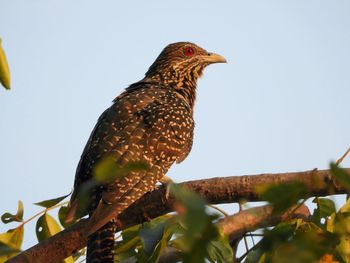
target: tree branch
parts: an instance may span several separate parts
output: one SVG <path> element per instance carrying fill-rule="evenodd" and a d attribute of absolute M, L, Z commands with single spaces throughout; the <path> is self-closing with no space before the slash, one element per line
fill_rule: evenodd
<path fill-rule="evenodd" d="M 267 205 L 259 207 L 250 208 L 239 212 L 233 215 L 226 217 L 222 219 L 217 222 L 217 226 L 222 230 L 225 235 L 229 236 L 231 240 L 234 239 L 241 238 L 246 232 L 254 231 L 258 229 L 275 225 L 283 221 L 294 218 L 300 218 L 307 219 L 310 214 L 309 210 L 305 204 L 298 207 L 292 207 L 282 214 L 273 214 L 273 208 L 271 205 Z"/>
<path fill-rule="evenodd" d="M 222 231 L 225 235 L 229 236 L 230 240 L 237 239 L 241 238 L 245 233 L 256 230 L 261 228 L 275 225 L 283 221 L 294 218 L 301 218 L 306 219 L 310 214 L 308 208 L 304 204 L 299 207 L 293 207 L 288 210 L 282 214 L 273 214 L 273 208 L 271 205 L 267 205 L 259 207 L 250 208 L 239 212 L 233 215 L 220 219 L 216 224 Z M 159 259 L 159 263 L 173 263 L 177 262 L 182 259 L 183 252 L 175 248 L 167 247 L 162 254 Z"/>
<path fill-rule="evenodd" d="M 322 196 L 334 194 L 346 194 L 345 189 L 341 187 L 333 181 L 329 170 L 315 170 L 310 171 L 289 173 L 269 174 L 264 174 L 248 176 L 240 176 L 222 177 L 192 181 L 181 183 L 186 187 L 196 192 L 210 203 L 215 204 L 229 203 L 236 202 L 243 199 L 249 201 L 261 201 L 255 187 L 267 184 L 271 184 L 284 183 L 294 181 L 298 181 L 302 182 L 308 187 L 310 196 Z M 55 263 L 69 256 L 74 252 L 84 247 L 86 243 L 86 239 L 84 236 L 87 219 L 83 219 L 74 225 L 26 250 L 9 260 L 8 263 L 22 263 L 29 262 L 46 263 L 50 262 Z M 140 223 L 167 213 L 171 211 L 174 200 L 172 196 L 166 199 L 166 191 L 164 185 L 147 194 L 123 212 L 119 217 L 117 221 L 117 229 L 121 230 L 127 227 Z M 346 171 L 350 173 L 350 167 Z"/>

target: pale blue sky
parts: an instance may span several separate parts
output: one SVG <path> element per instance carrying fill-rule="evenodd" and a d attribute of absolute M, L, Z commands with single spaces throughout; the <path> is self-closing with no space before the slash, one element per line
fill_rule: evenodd
<path fill-rule="evenodd" d="M 196 120 L 195 140 L 192 152 L 185 162 L 172 168 L 169 174 L 176 182 L 208 177 L 305 170 L 316 168 L 327 168 L 330 161 L 339 158 L 350 145 L 349 101 L 350 95 L 350 2 L 345 0 L 253 1 L 104 1 L 60 0 L 10 1 L 0 0 L 0 33 L 12 72 L 12 91 L 0 90 L 0 140 L 1 194 L 0 213 L 7 211 L 14 212 L 18 199 L 24 200 L 26 219 L 40 209 L 31 203 L 65 194 L 71 190 L 76 166 L 85 143 L 99 115 L 124 88 L 141 78 L 164 46 L 171 42 L 192 41 L 206 49 L 224 55 L 230 63 L 210 66 L 199 83 L 195 116 Z M 35 243 L 33 222 L 26 233 L 25 247 Z M 10 227 L 0 224 L 0 232 Z M 350 161 L 346 160 L 343 166 L 350 166 Z"/>

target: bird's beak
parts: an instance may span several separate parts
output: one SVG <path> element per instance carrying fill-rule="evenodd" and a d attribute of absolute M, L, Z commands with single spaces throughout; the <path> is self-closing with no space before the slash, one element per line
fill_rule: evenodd
<path fill-rule="evenodd" d="M 209 52 L 208 51 L 207 55 L 203 55 L 202 58 L 204 61 L 205 62 L 210 63 L 208 64 L 219 63 L 227 63 L 226 59 L 222 56 L 218 54 Z"/>

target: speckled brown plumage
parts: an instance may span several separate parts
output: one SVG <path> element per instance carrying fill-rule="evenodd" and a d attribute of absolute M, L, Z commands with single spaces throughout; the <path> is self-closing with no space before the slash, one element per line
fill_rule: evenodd
<path fill-rule="evenodd" d="M 89 139 L 81 157 L 76 174 L 69 215 L 74 216 L 77 206 L 76 196 L 81 186 L 92 178 L 94 165 L 107 157 L 113 157 L 118 164 L 122 166 L 132 161 L 140 161 L 148 164 L 148 169 L 144 171 L 133 171 L 123 177 L 119 177 L 113 182 L 95 187 L 92 191 L 86 213 L 90 213 L 89 234 L 87 262 L 113 262 L 114 225 L 112 220 L 116 217 L 131 204 L 156 186 L 174 162 L 178 163 L 185 159 L 191 150 L 194 129 L 193 110 L 196 92 L 196 81 L 201 75 L 204 68 L 211 63 L 225 62 L 224 58 L 219 55 L 208 52 L 192 43 L 186 42 L 179 42 L 167 46 L 148 70 L 144 79 L 133 84 L 114 100 L 112 106 L 101 115 Z"/>

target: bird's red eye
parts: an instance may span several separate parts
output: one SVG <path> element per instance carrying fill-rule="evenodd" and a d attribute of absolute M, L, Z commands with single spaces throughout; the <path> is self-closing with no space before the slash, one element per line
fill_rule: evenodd
<path fill-rule="evenodd" d="M 191 47 L 186 47 L 184 50 L 185 57 L 186 56 L 190 56 L 194 55 L 195 52 L 193 48 Z"/>

